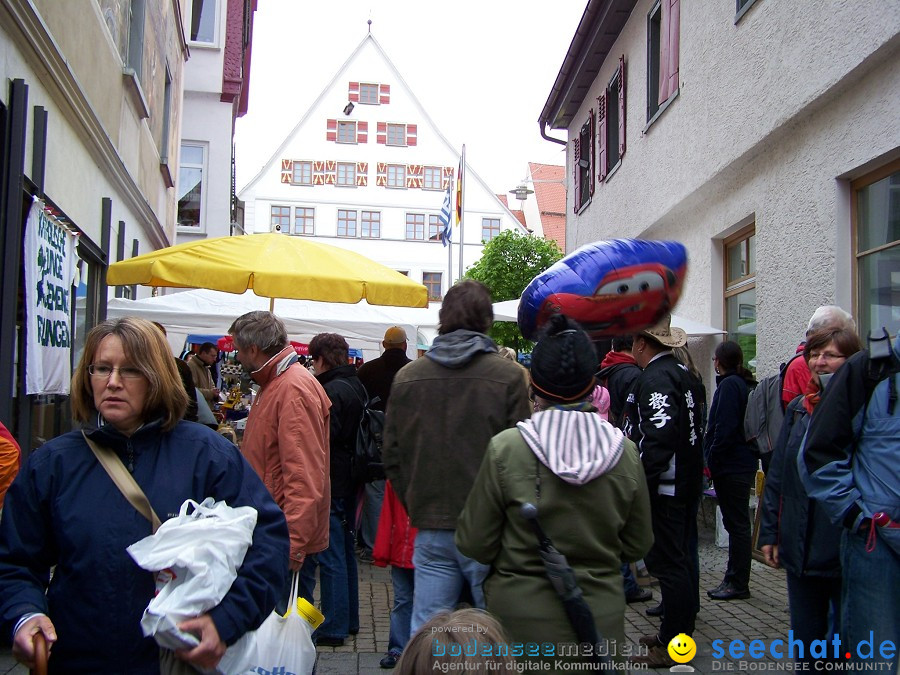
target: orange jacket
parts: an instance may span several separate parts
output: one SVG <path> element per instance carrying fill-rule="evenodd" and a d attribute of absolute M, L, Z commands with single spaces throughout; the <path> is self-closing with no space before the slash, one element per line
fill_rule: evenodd
<path fill-rule="evenodd" d="M 296 570 L 306 555 L 326 550 L 329 540 L 330 486 L 329 473 L 329 430 L 330 402 L 322 387 L 306 369 L 297 362 L 293 347 L 287 347 L 251 375 L 261 387 L 249 414 L 242 443 L 242 452 L 264 483 L 286 517 L 291 541 L 291 567 Z"/>
<path fill-rule="evenodd" d="M 20 465 L 21 457 L 21 452 L 20 447 L 6 427 L 0 421 L 0 508 L 2 508 L 5 495 L 8 488 L 17 474 Z"/>

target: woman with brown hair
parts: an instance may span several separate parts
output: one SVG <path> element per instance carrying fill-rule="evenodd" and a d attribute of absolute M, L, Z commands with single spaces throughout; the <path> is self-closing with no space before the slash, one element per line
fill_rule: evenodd
<path fill-rule="evenodd" d="M 840 368 L 847 359 L 861 349 L 859 337 L 852 330 L 824 328 L 809 335 L 803 353 L 811 374 L 804 393 L 796 397 L 788 406 L 782 428 L 773 453 L 761 503 L 762 512 L 758 542 L 768 565 L 775 567 L 784 567 L 786 571 L 791 627 L 796 637 L 808 646 L 812 641 L 830 637 L 841 625 L 841 593 L 842 585 L 840 555 L 841 528 L 832 523 L 819 503 L 809 497 L 799 475 L 797 461 L 811 418 L 817 407 L 826 379 Z"/>
<path fill-rule="evenodd" d="M 258 515 L 252 542 L 231 588 L 219 605 L 178 625 L 199 639 L 198 647 L 176 653 L 178 658 L 200 669 L 214 669 L 228 646 L 261 624 L 275 606 L 276 592 L 285 585 L 288 542 L 284 517 L 251 467 L 246 463 L 235 446 L 205 426 L 181 420 L 188 400 L 164 336 L 153 324 L 133 317 L 103 322 L 90 331 L 72 382 L 71 404 L 73 416 L 83 429 L 66 433 L 32 452 L 7 494 L 0 536 L 0 629 L 14 636 L 13 655 L 29 667 L 34 663 L 33 637 L 40 631 L 51 647 L 50 672 L 101 672 L 160 673 L 160 651 L 153 639 L 142 636 L 140 617 L 155 593 L 155 575 L 139 568 L 126 552 L 126 547 L 151 534 L 152 524 L 131 505 L 98 459 L 104 448 L 112 451 L 144 493 L 153 511 L 164 518 L 177 515 L 184 500 L 211 497 L 232 506 L 253 506 Z"/>

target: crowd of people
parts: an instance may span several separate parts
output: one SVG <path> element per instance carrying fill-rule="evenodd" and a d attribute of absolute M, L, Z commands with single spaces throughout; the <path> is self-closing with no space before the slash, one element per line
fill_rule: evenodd
<path fill-rule="evenodd" d="M 22 460 L 14 438 L 0 427 L 0 432 L 0 528 L 0 627 L 21 663 L 34 665 L 33 636 L 41 632 L 51 647 L 51 672 L 171 672 L 162 664 L 176 662 L 201 670 L 214 668 L 228 647 L 276 610 L 285 613 L 293 583 L 310 603 L 317 599 L 326 618 L 312 635 L 317 645 L 338 646 L 360 630 L 357 546 L 390 571 L 393 594 L 388 647 L 380 666 L 414 674 L 461 656 L 450 643 L 467 630 L 485 644 L 482 656 L 498 668 L 511 661 L 502 644 L 603 644 L 605 657 L 623 665 L 628 655 L 624 621 L 626 603 L 648 601 L 653 593 L 637 584 L 631 567 L 640 560 L 658 581 L 662 598 L 645 612 L 660 619 L 658 632 L 641 637 L 632 663 L 654 668 L 675 666 L 667 648 L 676 635 L 692 635 L 701 608 L 697 516 L 703 491 L 710 479 L 730 540 L 721 585 L 705 590 L 712 601 L 738 601 L 751 597 L 751 495 L 761 460 L 743 424 L 754 381 L 739 343 L 725 339 L 714 350 L 716 384 L 711 402 L 684 335 L 667 316 L 655 326 L 616 338 L 600 362 L 595 345 L 577 323 L 561 315 L 550 317 L 533 349 L 529 370 L 487 336 L 493 320 L 490 292 L 478 282 L 462 281 L 443 297 L 438 338 L 421 359 L 408 359 L 406 331 L 394 326 L 384 334 L 383 355 L 358 367 L 343 336 L 322 332 L 310 341 L 307 364 L 294 352 L 282 321 L 269 312 L 251 312 L 236 319 L 228 332 L 256 391 L 240 449 L 222 435 L 194 422 L 188 404 L 214 401 L 219 393 L 209 371 L 218 347 L 207 342 L 187 364 L 172 356 L 161 327 L 134 317 L 103 322 L 90 332 L 72 380 L 72 413 L 80 428 L 50 441 Z M 817 310 L 783 380 L 784 422 L 767 466 L 758 542 L 768 565 L 785 568 L 794 636 L 808 642 L 838 633 L 849 639 L 900 640 L 900 604 L 881 589 L 900 587 L 900 412 L 896 405 L 900 340 L 863 351 L 850 314 L 830 305 Z M 252 544 L 222 603 L 179 626 L 199 638 L 198 647 L 168 653 L 140 632 L 139 618 L 154 592 L 153 576 L 134 565 L 124 548 L 154 531 L 158 522 L 134 508 L 99 458 L 106 448 L 131 476 L 154 515 L 176 515 L 183 500 L 211 498 L 258 510 Z M 353 470 L 358 431 L 366 408 L 385 412 L 382 455 L 385 479 L 359 483 Z M 547 572 L 551 556 L 578 590 L 579 620 Z M 598 652 L 537 650 L 519 659 L 596 661 Z M 447 639 L 447 653 L 437 653 L 433 634 Z"/>

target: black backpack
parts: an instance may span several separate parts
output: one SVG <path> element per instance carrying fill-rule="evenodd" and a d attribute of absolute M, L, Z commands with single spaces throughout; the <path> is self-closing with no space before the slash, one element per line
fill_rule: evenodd
<path fill-rule="evenodd" d="M 778 374 L 763 378 L 749 394 L 744 420 L 744 432 L 747 442 L 751 444 L 759 458 L 766 460 L 773 451 L 784 420 L 784 406 L 782 402 L 782 394 L 785 375 L 788 365 L 795 359 L 804 355 L 799 352 L 788 361 L 780 365 Z"/>
<path fill-rule="evenodd" d="M 366 483 L 384 479 L 385 475 L 382 457 L 383 439 L 383 433 L 385 422 L 385 412 L 370 407 L 379 401 L 379 396 L 372 400 L 359 398 L 358 392 L 345 380 L 338 380 L 346 383 L 363 404 L 363 409 L 357 434 L 355 448 L 351 458 L 351 476 L 354 484 Z"/>

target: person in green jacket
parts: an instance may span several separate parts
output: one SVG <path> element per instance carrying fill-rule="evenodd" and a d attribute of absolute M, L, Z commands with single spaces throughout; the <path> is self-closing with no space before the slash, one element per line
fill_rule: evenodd
<path fill-rule="evenodd" d="M 621 432 L 597 415 L 589 400 L 594 387 L 598 358 L 589 337 L 572 319 L 555 315 L 533 351 L 531 373 L 536 404 L 534 417 L 493 437 L 457 525 L 455 540 L 461 553 L 491 567 L 483 588 L 488 611 L 497 616 L 513 642 L 525 645 L 519 660 L 539 659 L 552 664 L 572 653 L 577 639 L 559 598 L 546 575 L 532 528 L 519 511 L 527 501 L 537 506 L 538 520 L 559 551 L 567 557 L 594 617 L 604 651 L 621 663 L 632 651 L 624 636 L 625 599 L 620 571 L 621 563 L 639 560 L 649 551 L 653 541 L 647 483 L 636 447 Z"/>

